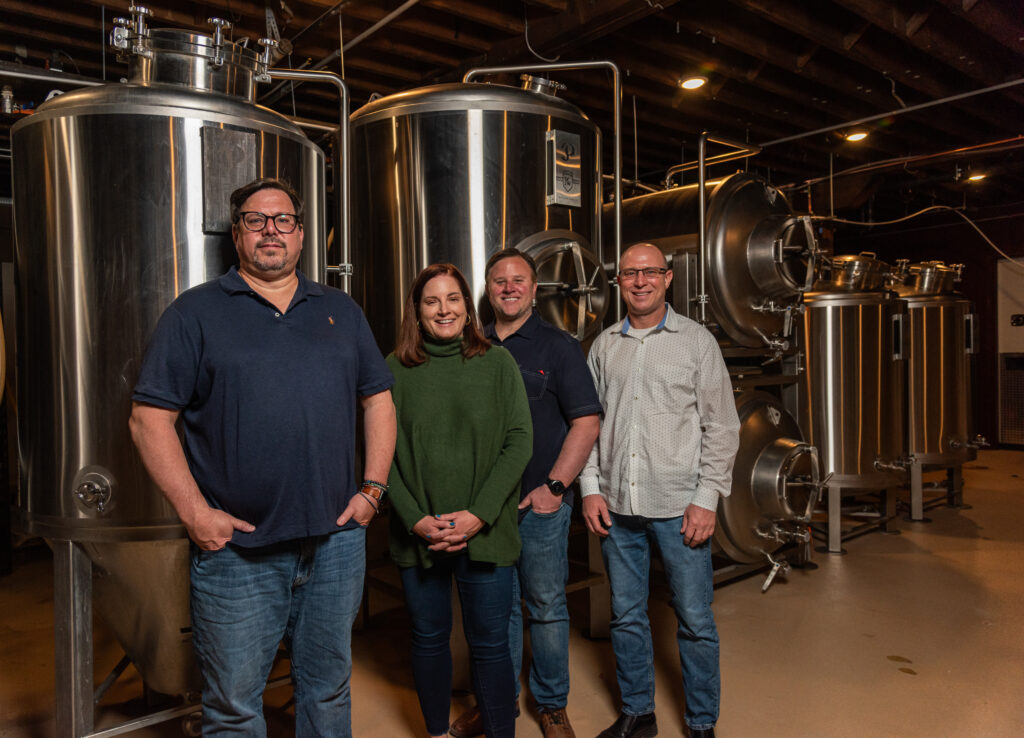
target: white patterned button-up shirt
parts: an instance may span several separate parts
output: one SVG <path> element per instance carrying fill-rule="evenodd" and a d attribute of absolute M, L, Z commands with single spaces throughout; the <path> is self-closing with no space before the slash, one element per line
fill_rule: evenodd
<path fill-rule="evenodd" d="M 654 518 L 680 517 L 691 503 L 715 512 L 720 497 L 730 494 L 732 468 L 737 449 L 739 424 L 730 380 L 719 346 L 708 330 L 668 308 L 663 323 L 648 332 L 631 329 L 628 318 L 598 335 L 587 359 L 605 412 L 600 434 L 580 479 L 583 497 L 602 493 L 611 512 Z"/>

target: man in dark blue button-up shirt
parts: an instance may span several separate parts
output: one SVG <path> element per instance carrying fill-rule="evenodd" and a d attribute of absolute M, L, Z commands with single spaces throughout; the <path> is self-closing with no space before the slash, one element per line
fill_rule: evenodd
<path fill-rule="evenodd" d="M 373 517 L 386 481 L 395 444 L 396 424 L 390 389 L 393 381 L 361 311 L 346 294 L 310 281 L 296 269 L 303 242 L 301 199 L 285 182 L 259 179 L 232 194 L 232 233 L 240 264 L 221 277 L 182 293 L 166 310 L 153 334 L 133 396 L 131 432 L 147 470 L 178 513 L 192 541 L 190 581 L 193 640 L 203 678 L 203 735 L 231 732 L 266 736 L 261 695 L 281 639 L 289 646 L 295 691 L 297 735 L 350 735 L 351 626 L 360 603 L 365 563 L 365 527 Z M 356 404 L 364 408 L 365 482 L 361 490 L 355 479 Z M 175 428 L 180 414 L 184 431 L 182 444 Z"/>

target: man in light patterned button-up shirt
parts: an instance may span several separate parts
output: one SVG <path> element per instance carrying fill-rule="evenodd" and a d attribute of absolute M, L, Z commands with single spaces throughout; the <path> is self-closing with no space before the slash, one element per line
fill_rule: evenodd
<path fill-rule="evenodd" d="M 602 551 L 611 586 L 613 615 L 611 635 L 623 705 L 619 719 L 598 738 L 645 738 L 655 735 L 653 648 L 647 613 L 649 564 L 652 543 L 660 552 L 679 624 L 678 641 L 686 700 L 685 720 L 692 738 L 712 738 L 720 708 L 719 642 L 711 608 L 712 584 L 710 538 L 714 530 L 718 498 L 730 494 L 732 464 L 738 447 L 739 424 L 728 373 L 716 340 L 705 328 L 673 311 L 664 300 L 672 275 L 660 250 L 651 244 L 637 244 L 623 254 L 617 279 L 628 311 L 627 318 L 603 332 L 595 341 L 588 360 L 605 413 L 600 435 L 581 477 L 584 517 L 589 529 L 602 538 Z"/>

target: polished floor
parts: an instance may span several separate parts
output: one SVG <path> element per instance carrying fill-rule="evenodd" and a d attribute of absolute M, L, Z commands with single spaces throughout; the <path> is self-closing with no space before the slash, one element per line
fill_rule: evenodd
<path fill-rule="evenodd" d="M 816 569 L 796 570 L 762 594 L 760 574 L 717 588 L 715 607 L 722 643 L 723 694 L 719 738 L 973 737 L 1020 738 L 1024 728 L 1024 451 L 987 451 L 965 469 L 965 510 L 939 506 L 927 511 L 930 522 L 914 523 L 898 518 L 891 527 L 899 534 L 869 533 L 845 542 L 846 555 L 815 554 Z M 46 555 L 23 555 L 12 574 L 0 580 L 0 738 L 46 738 L 54 735 L 52 568 Z M 374 596 L 374 617 L 354 635 L 354 733 L 361 738 L 424 735 L 408 669 L 406 621 L 402 609 L 382 595 Z M 617 711 L 614 663 L 608 640 L 588 640 L 574 627 L 569 713 L 579 738 L 594 736 L 614 720 Z M 657 643 L 657 714 L 661 736 L 682 736 L 682 697 L 671 615 L 665 602 L 653 600 L 650 608 Z M 130 668 L 103 700 L 96 725 L 108 728 L 143 710 L 138 675 Z M 290 736 L 288 686 L 267 691 L 269 735 Z M 122 655 L 111 636 L 97 622 L 95 660 L 98 683 Z M 176 722 L 133 732 L 137 736 L 181 736 L 181 726 Z M 540 736 L 539 726 L 526 709 L 516 725 L 518 736 Z M 574 610 L 584 611 L 581 593 L 574 595 Z M 454 709 L 469 701 L 460 695 Z"/>

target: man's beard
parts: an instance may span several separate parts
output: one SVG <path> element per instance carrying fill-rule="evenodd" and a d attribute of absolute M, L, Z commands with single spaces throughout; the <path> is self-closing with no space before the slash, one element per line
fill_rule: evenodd
<path fill-rule="evenodd" d="M 271 272 L 280 271 L 285 268 L 287 261 L 287 253 L 285 245 L 276 239 L 268 239 L 257 244 L 253 257 L 253 265 L 257 270 L 265 272 Z M 279 255 L 267 257 L 261 249 L 268 244 L 272 244 L 282 249 Z"/>

